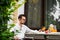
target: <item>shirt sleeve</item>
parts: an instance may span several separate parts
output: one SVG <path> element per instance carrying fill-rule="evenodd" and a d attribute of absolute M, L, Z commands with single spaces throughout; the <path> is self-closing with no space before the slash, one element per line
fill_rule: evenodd
<path fill-rule="evenodd" d="M 28 32 L 39 33 L 39 31 L 30 29 L 31 28 L 26 27 L 26 32 Z"/>

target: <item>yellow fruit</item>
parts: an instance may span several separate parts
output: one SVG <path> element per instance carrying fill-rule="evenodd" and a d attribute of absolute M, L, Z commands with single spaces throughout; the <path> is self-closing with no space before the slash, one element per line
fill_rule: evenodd
<path fill-rule="evenodd" d="M 42 29 L 44 32 L 46 28 L 44 27 Z"/>
<path fill-rule="evenodd" d="M 57 32 L 57 30 L 52 27 L 51 27 L 48 29 L 52 32 Z"/>

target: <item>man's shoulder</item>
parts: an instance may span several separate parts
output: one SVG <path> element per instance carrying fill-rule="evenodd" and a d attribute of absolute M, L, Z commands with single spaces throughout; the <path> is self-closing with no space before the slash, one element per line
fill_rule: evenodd
<path fill-rule="evenodd" d="M 28 26 L 24 25 L 22 26 L 26 27 Z"/>

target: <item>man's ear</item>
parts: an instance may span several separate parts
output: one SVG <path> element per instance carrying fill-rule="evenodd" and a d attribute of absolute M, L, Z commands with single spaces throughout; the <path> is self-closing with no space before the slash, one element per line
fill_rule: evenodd
<path fill-rule="evenodd" d="M 21 20 L 19 19 L 18 19 L 19 21 Z"/>
<path fill-rule="evenodd" d="M 19 20 L 21 20 L 20 18 Z"/>

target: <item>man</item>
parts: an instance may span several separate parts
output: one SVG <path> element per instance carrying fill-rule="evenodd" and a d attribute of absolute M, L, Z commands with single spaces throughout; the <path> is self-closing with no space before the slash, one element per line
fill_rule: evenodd
<path fill-rule="evenodd" d="M 22 14 L 18 16 L 19 23 L 17 24 L 15 24 L 17 25 L 10 30 L 12 33 L 13 31 L 15 35 L 14 38 L 16 40 L 23 39 L 25 35 L 26 32 L 33 32 L 37 33 L 38 31 L 33 30 L 29 29 L 26 25 L 23 24 L 26 22 L 26 16 L 23 14 Z"/>

